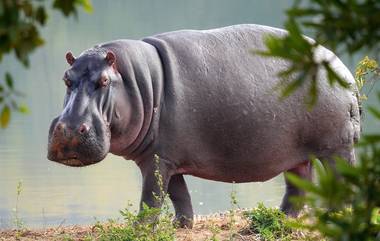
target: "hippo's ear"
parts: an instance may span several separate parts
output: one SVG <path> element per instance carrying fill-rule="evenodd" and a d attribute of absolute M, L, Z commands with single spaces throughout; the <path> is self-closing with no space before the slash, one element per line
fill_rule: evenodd
<path fill-rule="evenodd" d="M 70 51 L 66 53 L 66 59 L 68 64 L 71 65 L 75 62 L 75 58 L 71 52 Z"/>
<path fill-rule="evenodd" d="M 107 62 L 110 66 L 115 63 L 116 58 L 114 53 L 112 51 L 108 51 L 106 56 L 106 60 Z"/>

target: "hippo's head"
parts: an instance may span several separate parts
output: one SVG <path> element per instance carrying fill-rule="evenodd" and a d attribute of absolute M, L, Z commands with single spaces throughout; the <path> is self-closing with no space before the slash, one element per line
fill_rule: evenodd
<path fill-rule="evenodd" d="M 49 132 L 48 147 L 48 159 L 60 163 L 71 166 L 84 166 L 94 164 L 104 159 L 110 149 L 110 143 L 111 133 L 110 122 L 113 114 L 114 102 L 114 88 L 118 83 L 122 83 L 122 78 L 116 68 L 114 52 L 96 48 L 85 52 L 76 59 L 70 52 L 65 55 L 70 67 L 64 74 L 63 80 L 66 85 L 67 89 L 66 95 L 64 101 L 64 108 L 61 114 L 52 121 Z"/>

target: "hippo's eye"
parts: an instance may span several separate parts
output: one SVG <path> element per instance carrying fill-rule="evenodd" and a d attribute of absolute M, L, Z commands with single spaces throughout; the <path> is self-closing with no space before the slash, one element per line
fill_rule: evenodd
<path fill-rule="evenodd" d="M 71 80 L 70 80 L 66 78 L 64 80 L 66 86 L 69 88 L 73 85 L 72 84 Z"/>
<path fill-rule="evenodd" d="M 99 81 L 99 83 L 100 87 L 104 87 L 108 85 L 109 81 L 110 80 L 106 77 L 101 77 Z"/>

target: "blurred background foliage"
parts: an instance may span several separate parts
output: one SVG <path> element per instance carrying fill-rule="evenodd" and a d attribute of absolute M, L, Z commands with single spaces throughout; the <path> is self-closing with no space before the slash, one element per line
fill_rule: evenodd
<path fill-rule="evenodd" d="M 43 0 L 36 1 L 30 0 L 0 0 L 0 65 L 3 60 L 4 56 L 14 53 L 17 59 L 24 67 L 28 68 L 30 64 L 29 55 L 36 49 L 44 44 L 44 40 L 40 34 L 40 29 L 47 24 L 49 11 L 60 11 L 64 16 L 68 17 L 72 15 L 77 16 L 78 9 L 81 8 L 85 11 L 91 13 L 92 7 L 90 0 L 53 0 L 55 1 Z M 10 120 L 12 110 L 24 113 L 28 112 L 26 105 L 18 103 L 23 94 L 14 88 L 14 80 L 10 72 L 5 72 L 5 75 L 0 83 L 0 125 L 3 129 L 7 126 Z"/>

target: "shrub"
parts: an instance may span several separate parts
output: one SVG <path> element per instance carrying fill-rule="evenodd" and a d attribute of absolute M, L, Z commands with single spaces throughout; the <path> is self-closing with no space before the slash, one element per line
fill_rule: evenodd
<path fill-rule="evenodd" d="M 164 214 L 158 219 L 155 217 L 162 211 L 157 208 L 150 208 L 145 206 L 143 211 L 137 214 L 129 210 L 128 208 L 120 212 L 123 218 L 123 223 L 121 224 L 111 220 L 106 224 L 95 224 L 95 230 L 98 234 L 96 240 L 105 241 L 119 240 L 128 241 L 170 241 L 175 239 L 175 230 L 172 224 L 172 216 L 168 213 Z M 155 219 L 154 223 L 151 219 Z"/>
<path fill-rule="evenodd" d="M 249 219 L 250 225 L 250 230 L 254 233 L 259 234 L 262 239 L 270 241 L 279 239 L 282 240 L 291 240 L 292 227 L 291 227 L 286 218 L 286 215 L 277 208 L 269 208 L 265 207 L 261 202 L 256 209 L 245 213 L 245 216 Z"/>

